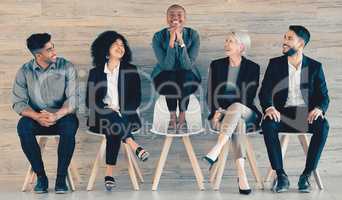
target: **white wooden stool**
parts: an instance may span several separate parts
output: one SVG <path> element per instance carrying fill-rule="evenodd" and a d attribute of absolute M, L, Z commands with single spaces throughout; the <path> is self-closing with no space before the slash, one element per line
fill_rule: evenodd
<path fill-rule="evenodd" d="M 80 178 L 77 167 L 73 161 L 72 159 L 71 161 L 68 169 L 67 180 L 71 191 L 75 191 L 75 185 L 74 178 L 76 182 L 76 184 L 80 183 Z M 36 175 L 33 171 L 31 165 L 30 165 L 25 177 L 24 183 L 22 187 L 22 191 L 25 192 L 33 189 L 33 185 L 35 181 L 36 177 Z M 37 141 L 40 147 L 41 152 L 42 156 L 47 142 L 50 138 L 54 138 L 57 145 L 59 142 L 59 135 L 39 135 Z"/>
<path fill-rule="evenodd" d="M 157 190 L 162 172 L 168 155 L 169 150 L 174 138 L 179 137 L 181 138 L 185 146 L 186 151 L 193 169 L 197 182 L 198 186 L 200 190 L 204 190 L 204 180 L 202 172 L 199 165 L 190 140 L 190 136 L 198 134 L 204 131 L 202 125 L 201 110 L 200 105 L 197 99 L 194 95 L 190 95 L 188 110 L 186 113 L 186 118 L 188 129 L 188 133 L 178 134 L 171 134 L 167 133 L 170 116 L 166 103 L 165 96 L 159 96 L 159 97 L 155 104 L 154 110 L 153 123 L 152 127 L 151 132 L 156 134 L 165 136 L 165 140 L 157 166 L 153 180 L 152 186 L 152 190 L 155 191 Z"/>
<path fill-rule="evenodd" d="M 210 171 L 210 176 L 209 180 L 212 185 L 214 190 L 219 190 L 223 175 L 230 147 L 232 145 L 231 140 L 232 139 L 229 139 L 222 149 L 218 158 L 218 161 L 215 163 Z M 250 132 L 246 135 L 240 135 L 242 136 L 242 140 L 245 145 L 247 158 L 253 174 L 257 183 L 257 187 L 260 189 L 264 189 L 263 179 L 262 178 L 259 171 L 258 167 L 257 167 L 255 155 L 252 144 L 249 140 L 248 135 L 249 135 L 255 134 L 259 134 L 261 130 L 256 130 L 258 131 Z M 209 130 L 209 131 L 217 134 L 220 132 L 213 129 L 208 124 Z"/>
<path fill-rule="evenodd" d="M 126 144 L 122 142 L 120 143 L 123 147 L 128 167 L 128 171 L 132 184 L 134 190 L 139 190 L 139 185 L 137 177 L 137 175 L 139 179 L 142 184 L 144 181 L 138 162 L 136 158 L 135 153 L 133 153 L 131 148 Z M 105 152 L 106 148 L 106 139 L 105 135 L 97 133 L 92 132 L 88 130 L 87 129 L 86 133 L 101 138 L 101 143 L 95 160 L 92 169 L 90 177 L 88 182 L 87 189 L 89 192 L 93 189 L 97 175 L 100 164 L 104 157 Z M 131 134 L 136 134 L 139 130 L 134 132 Z"/>
<path fill-rule="evenodd" d="M 297 136 L 303 149 L 305 156 L 307 155 L 309 145 L 308 136 L 308 135 L 312 135 L 309 133 L 300 133 L 280 132 L 279 134 L 281 137 L 280 141 L 282 153 L 282 154 L 283 161 L 286 155 L 288 144 L 289 144 L 290 136 Z M 324 188 L 318 169 L 317 168 L 314 172 L 314 177 L 318 187 L 321 190 L 325 189 Z M 271 168 L 273 167 L 269 167 L 267 175 L 265 178 L 265 182 L 268 182 L 274 180 L 276 175 L 275 176 L 275 171 Z"/>

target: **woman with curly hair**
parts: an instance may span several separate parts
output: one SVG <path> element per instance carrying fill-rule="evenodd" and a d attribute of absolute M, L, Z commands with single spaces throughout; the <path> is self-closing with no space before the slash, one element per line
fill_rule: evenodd
<path fill-rule="evenodd" d="M 125 142 L 136 152 L 136 156 L 142 161 L 148 160 L 149 153 L 136 143 L 132 135 L 132 131 L 138 130 L 141 126 L 141 122 L 137 110 L 141 102 L 141 93 L 140 78 L 136 66 L 130 64 L 132 55 L 126 39 L 120 34 L 114 31 L 105 31 L 99 35 L 91 45 L 92 62 L 95 67 L 90 70 L 87 87 L 86 105 L 89 109 L 89 117 L 87 122 L 90 131 L 106 135 L 106 165 L 105 187 L 110 191 L 115 185 L 115 181 L 112 174 L 116 163 L 121 141 Z"/>

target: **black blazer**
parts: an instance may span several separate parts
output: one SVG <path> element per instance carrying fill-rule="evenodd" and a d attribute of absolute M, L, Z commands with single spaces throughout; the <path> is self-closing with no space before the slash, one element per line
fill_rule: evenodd
<path fill-rule="evenodd" d="M 240 94 L 234 95 L 237 97 L 228 99 L 221 96 L 225 94 L 226 88 L 226 84 L 228 76 L 229 70 L 229 58 L 225 57 L 217 60 L 212 61 L 210 65 L 208 81 L 208 94 L 207 98 L 210 111 L 210 116 L 209 114 L 208 120 L 212 119 L 215 112 L 219 107 L 226 108 L 232 104 L 236 102 L 242 103 L 251 109 L 257 114 L 258 118 L 254 123 L 258 127 L 262 116 L 260 112 L 254 104 L 254 100 L 259 84 L 260 69 L 259 65 L 250 60 L 243 57 L 241 62 L 240 69 L 237 79 L 237 86 L 239 90 Z"/>
<path fill-rule="evenodd" d="M 268 107 L 273 106 L 278 110 L 284 108 L 286 101 L 288 97 L 289 79 L 288 66 L 288 61 L 287 56 L 283 56 L 270 59 L 262 84 L 259 96 L 260 101 L 262 108 L 264 112 Z M 311 110 L 316 107 L 320 108 L 324 113 L 327 111 L 329 103 L 328 91 L 323 70 L 321 63 L 303 55 L 301 74 L 301 81 L 300 88 L 305 102 L 309 109 Z"/>
<path fill-rule="evenodd" d="M 119 72 L 118 91 L 119 97 L 120 113 L 128 119 L 129 123 L 133 125 L 132 129 L 137 129 L 141 127 L 141 122 L 136 110 L 140 106 L 141 100 L 141 86 L 139 74 L 137 70 L 137 67 L 131 64 L 121 62 Z M 89 114 L 87 124 L 90 130 L 94 132 L 99 132 L 99 112 L 106 106 L 103 101 L 107 93 L 107 76 L 104 72 L 104 67 L 100 68 L 92 68 L 89 72 L 86 95 L 86 105 L 89 110 Z"/>

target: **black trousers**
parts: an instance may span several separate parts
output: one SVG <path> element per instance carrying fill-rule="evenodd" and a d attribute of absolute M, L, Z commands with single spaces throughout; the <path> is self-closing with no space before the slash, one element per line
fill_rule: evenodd
<path fill-rule="evenodd" d="M 284 108 L 278 111 L 281 113 L 281 122 L 276 122 L 268 118 L 264 119 L 262 123 L 262 129 L 265 143 L 267 149 L 268 155 L 271 165 L 274 170 L 283 170 L 283 163 L 280 142 L 278 138 L 278 132 L 309 132 L 313 134 L 310 143 L 307 155 L 305 168 L 305 172 L 311 172 L 316 169 L 322 152 L 325 145 L 329 130 L 329 126 L 328 121 L 324 118 L 319 118 L 310 124 L 306 121 L 309 111 L 307 107 L 287 107 L 289 108 Z"/>
<path fill-rule="evenodd" d="M 178 105 L 180 112 L 183 112 L 187 110 L 189 102 L 189 96 L 195 92 L 199 86 L 200 82 L 195 76 L 191 70 L 179 70 L 171 71 L 167 70 L 161 72 L 154 80 L 154 85 L 159 94 L 166 96 L 166 100 L 169 111 L 176 111 Z"/>
<path fill-rule="evenodd" d="M 106 164 L 111 165 L 116 165 L 117 159 L 119 152 L 121 144 L 121 141 L 125 142 L 127 138 L 132 138 L 133 140 L 133 136 L 131 133 L 132 128 L 125 115 L 120 116 L 117 112 L 110 110 L 112 109 L 106 109 L 106 111 L 99 115 L 100 123 L 100 133 L 105 134 L 106 138 Z"/>
<path fill-rule="evenodd" d="M 38 175 L 45 175 L 44 165 L 42 160 L 41 151 L 39 146 L 35 137 L 37 135 L 59 135 L 60 137 L 58 148 L 58 159 L 57 176 L 66 176 L 68 167 L 72 158 L 75 146 L 75 137 L 79 124 L 78 120 L 75 114 L 69 114 L 58 120 L 56 124 L 50 127 L 43 127 L 37 122 L 30 118 L 26 117 L 22 117 L 19 121 L 17 126 L 17 130 L 20 140 L 23 151 L 30 163 L 34 172 Z"/>

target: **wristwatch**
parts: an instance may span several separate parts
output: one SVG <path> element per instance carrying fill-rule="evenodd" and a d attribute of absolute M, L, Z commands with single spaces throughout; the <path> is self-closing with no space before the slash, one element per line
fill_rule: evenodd
<path fill-rule="evenodd" d="M 178 45 L 182 48 L 186 47 L 185 46 L 185 45 L 186 44 L 182 43 Z"/>

